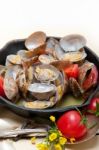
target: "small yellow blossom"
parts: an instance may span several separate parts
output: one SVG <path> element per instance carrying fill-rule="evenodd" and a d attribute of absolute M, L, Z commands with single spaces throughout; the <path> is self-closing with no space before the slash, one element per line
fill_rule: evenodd
<path fill-rule="evenodd" d="M 72 145 L 76 140 L 74 139 L 76 138 L 70 138 L 70 141 Z"/>
<path fill-rule="evenodd" d="M 67 139 L 63 137 L 60 137 L 59 140 L 60 145 L 65 145 L 67 141 Z"/>
<path fill-rule="evenodd" d="M 54 146 L 55 150 L 62 150 L 62 148 L 60 144 L 55 144 Z"/>
<path fill-rule="evenodd" d="M 46 144 L 40 143 L 37 145 L 38 150 L 49 150 L 49 149 Z"/>
<path fill-rule="evenodd" d="M 49 139 L 51 142 L 55 140 L 57 138 L 57 134 L 55 133 L 53 133 L 49 135 Z"/>
<path fill-rule="evenodd" d="M 54 116 L 50 116 L 50 120 L 53 122 L 55 122 L 56 118 Z"/>
<path fill-rule="evenodd" d="M 34 144 L 35 144 L 36 138 L 37 137 L 32 137 L 31 139 L 31 143 Z"/>

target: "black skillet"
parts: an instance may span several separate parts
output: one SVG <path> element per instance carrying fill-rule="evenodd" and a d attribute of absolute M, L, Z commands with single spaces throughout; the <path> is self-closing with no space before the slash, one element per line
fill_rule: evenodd
<path fill-rule="evenodd" d="M 31 109 L 20 106 L 17 105 L 0 96 L 0 104 L 5 106 L 17 114 L 18 114 L 25 117 L 34 116 L 41 116 L 45 117 L 51 115 L 60 115 L 64 112 L 68 110 L 75 109 L 75 106 L 67 106 L 63 108 L 53 108 L 41 110 Z M 16 53 L 17 51 L 22 49 L 26 49 L 24 44 L 25 40 L 26 39 L 23 39 L 19 40 L 14 40 L 7 43 L 0 51 L 0 64 L 4 64 L 6 59 L 6 57 L 7 55 Z M 85 47 L 85 50 L 87 54 L 87 59 L 92 62 L 97 66 L 98 69 L 99 67 L 99 59 L 97 55 L 87 47 Z M 86 101 L 86 102 L 80 105 L 77 105 L 78 108 L 82 108 L 86 106 L 90 103 L 91 98 L 97 93 L 98 90 L 99 92 L 99 85 L 98 83 L 93 92 Z M 59 39 L 58 37 L 57 39 Z"/>

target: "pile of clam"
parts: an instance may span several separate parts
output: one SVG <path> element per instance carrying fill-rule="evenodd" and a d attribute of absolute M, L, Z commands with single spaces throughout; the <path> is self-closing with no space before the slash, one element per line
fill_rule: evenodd
<path fill-rule="evenodd" d="M 84 88 L 84 81 L 90 73 L 95 71 L 96 74 L 97 70 L 97 69 L 94 64 L 86 60 L 87 55 L 84 49 L 84 47 L 86 44 L 86 40 L 83 36 L 79 35 L 69 35 L 64 37 L 59 40 L 56 39 L 52 37 L 51 38 L 47 38 L 45 33 L 40 31 L 34 33 L 28 37 L 25 41 L 25 45 L 26 49 L 17 51 L 17 54 L 12 54 L 8 55 L 6 59 L 5 66 L 0 66 L 0 73 L 4 78 L 4 88 L 5 94 L 8 99 L 9 100 L 15 103 L 19 101 L 24 101 L 23 105 L 26 107 L 34 109 L 43 109 L 54 106 L 59 101 L 61 100 L 63 95 L 67 92 L 71 92 L 76 97 L 85 95 L 84 94 L 84 93 L 96 85 L 98 76 L 98 72 L 97 75 L 96 79 L 93 83 L 91 82 L 86 89 L 86 85 Z M 79 64 L 79 75 L 78 79 L 72 78 L 74 77 L 68 78 L 64 72 L 64 68 L 74 63 Z"/>

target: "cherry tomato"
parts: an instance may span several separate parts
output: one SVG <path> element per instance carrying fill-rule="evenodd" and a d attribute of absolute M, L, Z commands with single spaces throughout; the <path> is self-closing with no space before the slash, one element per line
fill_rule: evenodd
<path fill-rule="evenodd" d="M 94 98 L 92 99 L 91 100 L 89 105 L 88 106 L 88 110 L 91 112 L 89 113 L 93 113 L 97 111 L 96 104 L 98 103 L 99 105 L 99 98 Z"/>
<path fill-rule="evenodd" d="M 87 78 L 83 83 L 83 85 L 82 85 L 84 90 L 86 90 L 90 88 L 91 86 L 96 84 L 98 79 L 98 71 L 96 67 L 97 66 L 93 66 L 93 68 L 92 68 L 90 73 Z"/>
<path fill-rule="evenodd" d="M 64 69 L 64 71 L 68 78 L 71 77 L 77 78 L 79 73 L 79 69 L 78 64 L 73 64 L 69 66 Z"/>
<path fill-rule="evenodd" d="M 3 87 L 4 80 L 2 76 L 0 76 L 0 96 L 3 96 L 4 98 L 5 94 Z"/>
<path fill-rule="evenodd" d="M 78 139 L 85 135 L 87 133 L 87 129 L 86 125 L 82 122 L 81 123 L 82 119 L 82 118 L 79 112 L 74 110 L 70 110 L 72 111 L 69 111 L 65 113 L 58 119 L 57 124 L 58 129 L 59 129 L 66 138 L 70 138 L 72 137 L 76 139 Z"/>

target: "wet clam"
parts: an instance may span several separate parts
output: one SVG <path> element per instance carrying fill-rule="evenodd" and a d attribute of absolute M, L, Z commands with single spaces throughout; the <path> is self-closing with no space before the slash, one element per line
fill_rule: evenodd
<path fill-rule="evenodd" d="M 43 64 L 41 65 L 37 65 L 34 70 L 35 71 L 34 74 L 36 79 L 41 82 L 48 82 L 53 81 L 57 79 L 59 75 L 59 73 L 58 69 L 51 65 L 47 65 Z"/>
<path fill-rule="evenodd" d="M 46 38 L 46 34 L 44 32 L 38 31 L 39 32 L 35 32 L 28 37 L 25 42 L 25 45 L 28 50 L 34 50 L 40 47 L 45 45 Z"/>
<path fill-rule="evenodd" d="M 51 55 L 43 54 L 39 56 L 39 61 L 43 64 L 49 64 L 57 60 Z"/>
<path fill-rule="evenodd" d="M 6 60 L 12 64 L 15 64 L 20 65 L 21 63 L 21 59 L 20 55 L 16 55 L 12 54 L 10 55 L 8 55 L 6 59 Z"/>
<path fill-rule="evenodd" d="M 83 90 L 80 86 L 78 82 L 77 82 L 75 78 L 70 78 L 69 80 L 69 84 L 72 92 L 75 97 L 77 97 L 81 96 L 84 92 Z"/>
<path fill-rule="evenodd" d="M 28 90 L 31 94 L 32 95 L 37 99 L 40 100 L 47 100 L 54 94 L 55 94 L 56 89 L 55 85 L 51 84 L 39 83 L 33 83 L 35 84 L 31 84 L 28 86 Z"/>
<path fill-rule="evenodd" d="M 79 68 L 79 74 L 78 81 L 81 86 L 84 80 L 85 80 L 87 75 L 88 75 L 88 72 L 90 72 L 94 64 L 88 61 L 85 61 Z"/>
<path fill-rule="evenodd" d="M 85 51 L 83 49 L 82 51 L 72 52 L 68 52 L 63 55 L 62 60 L 66 60 L 65 61 L 67 60 L 71 62 L 80 62 L 85 59 L 87 55 Z"/>
<path fill-rule="evenodd" d="M 68 35 L 60 39 L 60 45 L 65 52 L 74 52 L 79 50 L 85 46 L 86 44 L 86 40 L 83 36 L 76 34 L 70 34 L 72 35 Z"/>
<path fill-rule="evenodd" d="M 45 50 L 47 54 L 51 54 L 54 58 L 56 58 L 55 45 L 59 43 L 56 39 L 51 37 L 51 38 L 48 39 L 46 43 L 46 50 Z"/>
<path fill-rule="evenodd" d="M 4 83 L 4 87 L 5 95 L 6 95 L 8 99 L 13 101 L 14 98 L 14 100 L 18 98 L 19 94 L 18 87 L 16 80 L 17 74 L 12 68 L 12 67 L 8 69 L 7 70 L 5 74 Z"/>
<path fill-rule="evenodd" d="M 25 101 L 24 106 L 28 108 L 35 109 L 43 109 L 51 107 L 56 103 L 49 101 L 44 100 L 46 101 L 34 100 L 36 101 L 26 102 Z"/>

